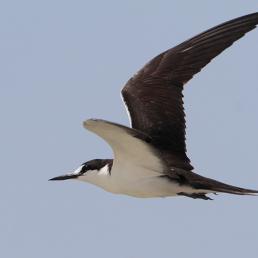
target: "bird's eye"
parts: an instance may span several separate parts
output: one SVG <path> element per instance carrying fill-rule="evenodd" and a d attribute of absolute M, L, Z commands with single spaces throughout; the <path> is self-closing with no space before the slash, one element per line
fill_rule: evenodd
<path fill-rule="evenodd" d="M 81 168 L 81 169 L 80 173 L 83 174 L 88 170 L 88 166 L 87 165 L 83 165 Z"/>

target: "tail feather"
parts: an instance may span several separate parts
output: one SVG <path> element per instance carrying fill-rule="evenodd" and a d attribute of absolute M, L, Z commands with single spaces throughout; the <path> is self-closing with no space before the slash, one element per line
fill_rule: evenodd
<path fill-rule="evenodd" d="M 258 190 L 248 189 L 235 186 L 224 183 L 221 182 L 216 180 L 201 176 L 193 172 L 187 172 L 177 168 L 176 172 L 177 176 L 182 179 L 183 178 L 184 183 L 188 184 L 189 185 L 195 189 L 204 191 L 204 193 L 210 192 L 211 193 L 226 193 L 240 195 L 256 195 L 258 194 Z"/>
<path fill-rule="evenodd" d="M 241 195 L 257 195 L 258 193 L 258 191 L 256 190 L 243 188 L 227 184 L 215 180 L 213 181 L 217 182 L 212 185 L 207 185 L 206 188 L 208 190 L 212 190 L 216 192 L 228 193 L 232 194 Z"/>
<path fill-rule="evenodd" d="M 226 193 L 240 195 L 254 195 L 258 194 L 258 190 L 248 189 L 235 186 L 220 182 L 216 180 L 211 179 L 200 176 L 201 177 L 201 181 L 200 179 L 196 182 L 192 182 L 193 187 L 197 189 L 208 190 L 212 191 L 210 192 L 221 193 Z"/>

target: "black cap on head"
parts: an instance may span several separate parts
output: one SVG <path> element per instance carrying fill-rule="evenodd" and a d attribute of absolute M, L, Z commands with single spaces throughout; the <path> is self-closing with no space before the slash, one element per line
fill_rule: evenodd
<path fill-rule="evenodd" d="M 99 170 L 105 166 L 108 165 L 109 170 L 110 172 L 113 162 L 113 160 L 111 159 L 93 159 L 95 160 L 91 160 L 84 163 L 76 170 L 72 173 L 64 175 L 59 176 L 49 179 L 49 181 L 54 181 L 71 179 L 75 179 L 83 175 L 88 171 L 97 170 Z"/>

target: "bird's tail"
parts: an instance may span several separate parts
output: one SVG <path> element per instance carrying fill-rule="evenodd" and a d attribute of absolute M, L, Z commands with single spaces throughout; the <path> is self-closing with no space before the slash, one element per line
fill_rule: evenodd
<path fill-rule="evenodd" d="M 239 195 L 256 195 L 258 194 L 258 190 L 256 190 L 244 188 L 239 187 L 227 184 L 214 180 L 212 180 L 213 182 L 211 186 L 209 182 L 207 185 L 203 185 L 204 189 L 210 190 L 215 192 L 218 193 L 227 193 Z"/>
<path fill-rule="evenodd" d="M 211 193 L 226 193 L 240 195 L 256 195 L 258 194 L 258 190 L 255 190 L 243 188 L 235 186 L 220 182 L 219 181 L 204 177 L 197 174 L 193 172 L 185 171 L 180 169 L 176 169 L 176 175 L 180 178 L 179 182 L 181 181 L 182 184 L 185 184 L 190 186 L 197 191 L 193 191 L 193 194 L 178 193 L 180 194 L 178 195 L 185 195 L 189 197 L 196 198 L 207 199 L 211 199 L 205 195 Z"/>
<path fill-rule="evenodd" d="M 195 174 L 194 175 L 191 181 L 191 185 L 196 189 L 201 189 L 210 191 L 216 193 L 226 193 L 240 195 L 256 195 L 258 194 L 258 190 L 243 188 L 231 185 L 215 180 L 208 178 Z"/>

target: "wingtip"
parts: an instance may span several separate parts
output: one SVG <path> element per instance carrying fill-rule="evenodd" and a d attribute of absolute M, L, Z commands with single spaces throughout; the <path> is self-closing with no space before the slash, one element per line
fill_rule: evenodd
<path fill-rule="evenodd" d="M 92 126 L 96 124 L 97 121 L 98 123 L 99 119 L 92 118 L 90 119 L 84 120 L 83 122 L 83 126 L 86 130 L 87 129 Z"/>

